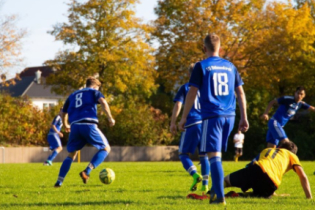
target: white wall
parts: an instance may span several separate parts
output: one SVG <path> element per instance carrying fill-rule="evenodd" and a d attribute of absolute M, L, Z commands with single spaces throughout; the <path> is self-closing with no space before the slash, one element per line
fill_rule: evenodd
<path fill-rule="evenodd" d="M 48 108 L 50 103 L 51 104 L 57 105 L 58 103 L 58 99 L 43 99 L 45 98 L 39 99 L 35 98 L 31 98 L 31 100 L 33 104 L 33 106 L 37 107 L 41 110 L 43 110 L 44 104 L 44 103 L 48 104 Z"/>

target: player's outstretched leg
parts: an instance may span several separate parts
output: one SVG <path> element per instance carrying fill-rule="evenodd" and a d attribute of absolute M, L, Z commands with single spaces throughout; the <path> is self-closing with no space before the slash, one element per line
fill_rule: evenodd
<path fill-rule="evenodd" d="M 52 153 L 47 159 L 44 163 L 44 165 L 51 166 L 53 161 L 56 157 L 62 150 L 62 147 L 57 147 L 59 148 L 54 149 Z"/>
<path fill-rule="evenodd" d="M 207 193 L 209 189 L 208 186 L 209 177 L 210 171 L 210 166 L 208 156 L 204 153 L 200 153 L 199 159 L 200 159 L 201 168 L 202 180 L 202 185 L 201 190 L 203 193 Z"/>
<path fill-rule="evenodd" d="M 190 158 L 189 158 L 188 154 L 182 154 L 180 155 L 179 156 L 181 161 L 183 165 L 183 166 L 188 173 L 193 177 L 193 182 L 190 188 L 190 191 L 195 191 L 197 188 L 198 182 L 199 184 L 202 180 L 202 176 L 198 173 L 197 174 L 197 169 L 194 165 Z"/>
<path fill-rule="evenodd" d="M 107 151 L 103 149 L 104 150 L 99 150 L 93 157 L 91 161 L 84 171 L 80 172 L 80 174 L 79 174 L 82 179 L 83 183 L 86 184 L 90 176 L 91 171 L 103 162 L 108 155 L 108 153 Z"/>
<path fill-rule="evenodd" d="M 73 159 L 72 158 L 68 156 L 63 162 L 61 166 L 57 182 L 56 183 L 54 186 L 57 187 L 61 187 L 62 183 L 63 183 L 64 179 L 68 172 L 70 168 L 73 161 Z"/>

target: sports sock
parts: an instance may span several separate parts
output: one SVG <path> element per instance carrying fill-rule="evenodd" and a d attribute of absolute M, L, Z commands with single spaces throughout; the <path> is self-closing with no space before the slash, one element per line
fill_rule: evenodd
<path fill-rule="evenodd" d="M 201 156 L 200 158 L 199 156 L 201 167 L 201 171 L 203 178 L 202 185 L 208 185 L 209 176 L 210 172 L 210 165 L 209 161 L 208 156 Z"/>
<path fill-rule="evenodd" d="M 191 160 L 188 155 L 184 154 L 180 154 L 182 155 L 179 155 L 181 161 L 183 165 L 183 166 L 187 172 L 191 175 L 195 174 L 197 171 L 196 165 L 195 167 L 193 163 Z"/>
<path fill-rule="evenodd" d="M 61 166 L 59 174 L 58 181 L 62 183 L 70 168 L 73 161 L 72 158 L 68 157 L 63 161 L 63 162 Z"/>
<path fill-rule="evenodd" d="M 52 154 L 49 156 L 47 160 L 49 161 L 53 161 L 58 154 L 58 153 L 55 149 Z"/>
<path fill-rule="evenodd" d="M 214 189 L 218 199 L 219 200 L 222 198 L 224 198 L 224 183 L 223 185 L 224 179 L 224 174 L 222 166 L 221 158 L 219 157 L 213 157 L 211 158 L 210 159 L 210 165 L 211 171 L 212 185 Z"/>
<path fill-rule="evenodd" d="M 96 168 L 99 165 L 104 161 L 108 154 L 109 153 L 105 150 L 99 150 L 93 157 L 91 161 L 85 170 L 87 175 L 89 175 L 92 169 Z"/>
<path fill-rule="evenodd" d="M 246 168 L 249 167 L 249 166 L 255 164 L 253 163 L 259 160 L 259 158 L 260 154 L 258 154 L 250 163 L 246 165 Z"/>

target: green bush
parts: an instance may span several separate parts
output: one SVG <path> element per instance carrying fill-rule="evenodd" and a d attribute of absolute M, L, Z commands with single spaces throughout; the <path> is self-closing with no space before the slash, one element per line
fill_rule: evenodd
<path fill-rule="evenodd" d="M 169 123 L 168 117 L 159 110 L 142 103 L 130 102 L 124 108 L 120 109 L 116 109 L 115 107 L 111 107 L 116 123 L 115 127 L 109 128 L 109 127 L 105 116 L 100 116 L 100 126 L 102 130 L 104 130 L 107 137 L 111 145 L 132 146 L 164 145 L 168 145 L 174 139 L 168 131 Z"/>

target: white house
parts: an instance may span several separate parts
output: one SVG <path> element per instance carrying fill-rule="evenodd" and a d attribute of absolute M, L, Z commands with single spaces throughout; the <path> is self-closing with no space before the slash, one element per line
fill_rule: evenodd
<path fill-rule="evenodd" d="M 9 94 L 14 97 L 21 97 L 26 96 L 32 101 L 33 105 L 40 109 L 49 108 L 57 105 L 60 100 L 63 101 L 67 98 L 64 96 L 55 94 L 51 92 L 51 86 L 45 86 L 45 78 L 50 75 L 54 73 L 54 71 L 51 67 L 43 66 L 38 67 L 32 67 L 24 69 L 19 75 L 19 78 L 15 78 L 7 81 L 8 84 L 11 84 L 8 86 L 4 86 L 0 85 L 0 93 L 5 92 Z"/>

